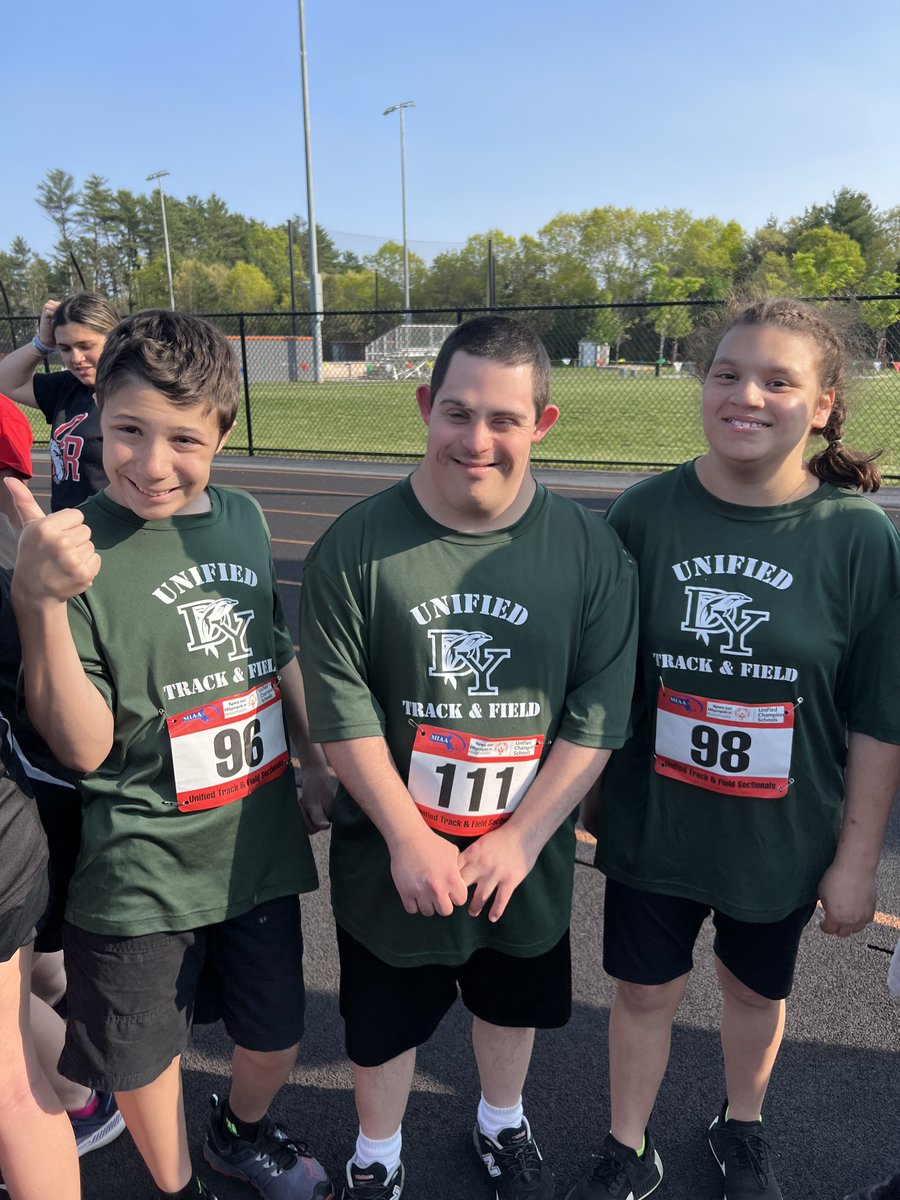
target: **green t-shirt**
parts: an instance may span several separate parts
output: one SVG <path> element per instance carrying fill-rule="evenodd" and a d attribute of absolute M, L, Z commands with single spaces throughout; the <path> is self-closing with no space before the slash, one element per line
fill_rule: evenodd
<path fill-rule="evenodd" d="M 430 520 L 406 481 L 358 505 L 336 521 L 307 558 L 301 612 L 301 647 L 313 739 L 324 742 L 383 735 L 402 779 L 416 771 L 416 797 L 429 809 L 431 827 L 463 847 L 471 842 L 454 832 L 463 824 L 478 825 L 515 795 L 554 737 L 597 749 L 623 745 L 634 670 L 636 595 L 635 567 L 610 529 L 581 507 L 540 487 L 526 514 L 510 528 L 481 534 L 457 533 Z M 528 958 L 547 951 L 565 934 L 570 917 L 575 819 L 562 823 L 497 924 L 469 916 L 464 906 L 447 918 L 406 914 L 393 884 L 388 850 L 379 832 L 343 788 L 335 803 L 331 871 L 333 904 L 337 922 L 383 960 L 398 965 L 464 962 L 482 945 Z"/>
<path fill-rule="evenodd" d="M 88 931 L 125 936 L 195 928 L 241 914 L 267 900 L 313 889 L 318 882 L 289 764 L 285 764 L 284 727 L 273 687 L 278 671 L 294 657 L 274 574 L 268 530 L 257 503 L 245 493 L 210 487 L 211 512 L 148 522 L 99 493 L 81 507 L 103 564 L 92 588 L 69 603 L 69 622 L 83 666 L 114 714 L 114 744 L 105 762 L 81 781 L 84 815 L 82 845 L 69 894 L 67 920 Z"/>
<path fill-rule="evenodd" d="M 613 505 L 608 518 L 638 563 L 640 578 L 640 650 L 631 739 L 612 759 L 604 778 L 596 862 L 611 878 L 644 890 L 692 898 L 746 921 L 771 922 L 816 899 L 818 881 L 834 856 L 841 815 L 847 730 L 880 736 L 871 707 L 864 702 L 869 664 L 856 650 L 857 642 L 900 586 L 900 536 L 883 512 L 861 496 L 824 484 L 802 500 L 776 507 L 746 507 L 719 501 L 701 486 L 692 463 L 628 489 Z M 896 720 L 900 707 L 896 692 L 887 700 Z"/>
<path fill-rule="evenodd" d="M 900 681 L 900 595 L 893 597 L 887 605 L 859 636 L 855 653 L 859 666 L 857 690 L 853 698 L 854 711 L 857 715 L 859 729 L 882 742 L 900 744 L 900 705 L 897 700 L 898 685 Z"/>

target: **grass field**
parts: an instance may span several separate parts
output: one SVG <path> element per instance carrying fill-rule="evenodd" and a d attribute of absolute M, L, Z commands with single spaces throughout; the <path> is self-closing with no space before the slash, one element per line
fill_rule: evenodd
<path fill-rule="evenodd" d="M 699 382 L 689 377 L 671 374 L 655 378 L 651 372 L 631 379 L 590 369 L 559 368 L 553 370 L 552 395 L 561 410 L 560 420 L 545 440 L 535 447 L 534 461 L 551 465 L 576 464 L 580 466 L 676 464 L 703 451 L 699 419 Z M 253 445 L 256 453 L 277 452 L 306 456 L 389 457 L 419 456 L 425 446 L 425 431 L 415 406 L 415 381 L 362 381 L 321 383 L 251 383 Z M 848 445 L 867 451 L 884 450 L 881 465 L 886 477 L 900 478 L 900 375 L 892 371 L 856 380 L 851 395 L 852 415 L 844 438 Z M 249 443 L 242 400 L 237 427 L 228 444 L 231 452 L 246 453 Z M 47 427 L 39 413 L 30 412 L 37 443 L 46 445 Z"/>

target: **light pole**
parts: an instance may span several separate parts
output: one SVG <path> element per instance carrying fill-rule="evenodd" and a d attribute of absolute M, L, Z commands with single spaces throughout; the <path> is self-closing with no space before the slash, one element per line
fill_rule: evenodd
<path fill-rule="evenodd" d="M 320 383 L 323 373 L 323 351 L 322 326 L 324 306 L 322 280 L 318 265 L 317 244 L 317 232 L 315 216 L 309 107 L 304 8 L 303 0 L 298 0 L 302 101 L 304 125 L 305 160 L 307 192 L 308 244 L 308 259 L 310 282 L 310 302 L 312 321 L 313 380 Z"/>
<path fill-rule="evenodd" d="M 405 164 L 404 110 L 416 106 L 414 101 L 406 101 L 394 105 L 385 110 L 383 115 L 388 115 L 394 112 L 399 112 L 400 130 L 401 172 L 402 220 L 404 282 L 404 319 L 406 323 L 411 323 L 409 279 L 409 266 L 407 232 Z"/>
<path fill-rule="evenodd" d="M 169 293 L 170 309 L 175 310 L 172 270 L 166 216 L 165 202 L 162 179 L 170 174 L 167 170 L 161 170 L 146 176 L 147 181 L 158 181 L 162 218 L 162 222 Z"/>

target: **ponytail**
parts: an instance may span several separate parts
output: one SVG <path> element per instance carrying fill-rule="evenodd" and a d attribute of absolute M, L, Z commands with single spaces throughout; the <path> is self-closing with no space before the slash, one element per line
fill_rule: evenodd
<path fill-rule="evenodd" d="M 846 417 L 846 405 L 843 394 L 837 395 L 824 430 L 819 431 L 826 441 L 826 448 L 808 461 L 809 470 L 822 481 L 840 487 L 847 487 L 871 493 L 878 491 L 882 479 L 881 472 L 876 462 L 881 452 L 869 455 L 845 447 L 842 440 L 843 427 Z"/>

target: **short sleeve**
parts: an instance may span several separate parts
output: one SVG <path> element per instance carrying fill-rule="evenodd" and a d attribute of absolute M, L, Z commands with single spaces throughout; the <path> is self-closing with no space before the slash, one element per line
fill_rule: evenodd
<path fill-rule="evenodd" d="M 577 744 L 595 748 L 619 749 L 626 740 L 637 663 L 638 641 L 638 594 L 636 565 L 611 528 L 600 526 L 604 544 L 595 546 L 604 564 L 590 597 L 572 684 L 567 694 L 558 736 Z"/>
<path fill-rule="evenodd" d="M 849 731 L 863 733 L 882 742 L 900 744 L 900 618 L 900 595 L 893 598 L 868 624 L 856 639 L 848 668 L 846 686 Z"/>
<path fill-rule="evenodd" d="M 368 683 L 368 661 L 363 632 L 365 625 L 360 602 L 345 572 L 329 569 L 313 554 L 306 564 L 301 604 L 300 658 L 308 704 L 311 737 L 314 741 L 323 742 L 385 735 L 386 724 L 384 714 Z"/>

